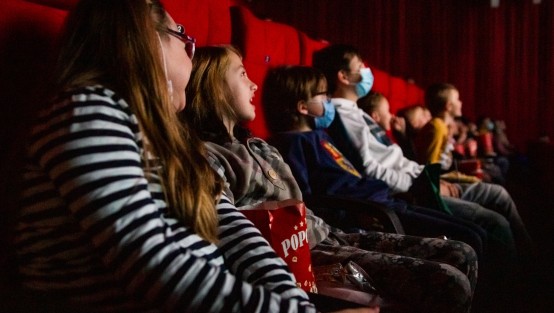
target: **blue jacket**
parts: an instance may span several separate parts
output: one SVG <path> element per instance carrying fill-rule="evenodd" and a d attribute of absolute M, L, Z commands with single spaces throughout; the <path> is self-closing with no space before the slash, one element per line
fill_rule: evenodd
<path fill-rule="evenodd" d="M 336 148 L 331 139 L 323 129 L 306 132 L 289 132 L 276 135 L 270 141 L 281 153 L 290 167 L 304 195 L 340 195 L 365 200 L 372 200 L 387 205 L 400 204 L 390 196 L 390 189 L 387 184 L 380 180 L 361 175 L 344 155 Z"/>

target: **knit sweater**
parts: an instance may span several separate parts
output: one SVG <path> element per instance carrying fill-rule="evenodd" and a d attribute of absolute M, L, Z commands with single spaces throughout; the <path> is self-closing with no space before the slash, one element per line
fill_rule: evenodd
<path fill-rule="evenodd" d="M 217 246 L 204 240 L 181 222 L 170 215 L 157 171 L 162 164 L 152 164 L 145 170 L 144 136 L 140 131 L 137 119 L 126 102 L 112 91 L 100 86 L 92 86 L 74 92 L 42 114 L 32 130 L 23 177 L 22 203 L 16 229 L 15 244 L 23 287 L 63 300 L 65 306 L 95 312 L 316 312 L 305 293 L 296 287 L 291 273 L 255 227 L 223 195 L 217 206 L 220 240 Z"/>
<path fill-rule="evenodd" d="M 236 140 L 232 142 L 221 145 L 213 143 L 206 143 L 210 154 L 210 163 L 226 180 L 229 190 L 228 194 L 232 196 L 235 205 L 241 209 L 247 209 L 265 201 L 278 201 L 290 199 L 302 200 L 302 194 L 294 177 L 288 165 L 284 162 L 283 158 L 276 148 L 269 145 L 260 138 L 252 137 L 244 144 Z M 311 210 L 307 209 L 308 237 L 308 242 L 311 248 L 326 239 L 332 228 L 321 219 L 313 214 Z"/>

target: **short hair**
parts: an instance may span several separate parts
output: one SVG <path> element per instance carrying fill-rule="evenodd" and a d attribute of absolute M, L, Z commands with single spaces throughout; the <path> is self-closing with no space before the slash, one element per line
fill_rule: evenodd
<path fill-rule="evenodd" d="M 452 90 L 457 90 L 455 86 L 449 83 L 434 83 L 427 88 L 425 92 L 425 104 L 430 111 L 433 117 L 445 111 L 446 109 L 446 105 L 448 102 L 449 92 Z"/>
<path fill-rule="evenodd" d="M 319 89 L 326 81 L 325 76 L 317 69 L 313 67 L 301 66 L 280 66 L 270 70 L 264 80 L 262 96 L 263 109 L 266 117 L 269 117 L 266 122 L 269 129 L 273 133 L 292 130 L 297 124 L 301 117 L 296 108 L 299 101 L 307 101 L 313 97 L 320 91 Z"/>
<path fill-rule="evenodd" d="M 335 92 L 337 85 L 336 81 L 337 79 L 337 73 L 342 70 L 350 71 L 349 64 L 354 57 L 361 57 L 359 51 L 354 46 L 343 44 L 333 44 L 313 53 L 313 66 L 321 70 L 327 79 L 328 89 L 329 93 Z"/>
<path fill-rule="evenodd" d="M 385 96 L 381 93 L 374 91 L 370 91 L 367 95 L 363 97 L 358 99 L 357 102 L 358 107 L 368 114 L 370 114 L 376 111 L 382 99 L 385 99 Z"/>
<path fill-rule="evenodd" d="M 396 113 L 396 116 L 404 118 L 406 122 L 406 126 L 407 130 L 413 131 L 413 121 L 415 117 L 415 114 L 419 111 L 425 110 L 425 107 L 421 105 L 417 104 L 399 109 Z"/>

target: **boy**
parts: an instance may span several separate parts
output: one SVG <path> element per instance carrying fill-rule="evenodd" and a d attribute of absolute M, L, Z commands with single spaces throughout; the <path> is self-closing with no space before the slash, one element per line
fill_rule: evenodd
<path fill-rule="evenodd" d="M 363 77 L 359 77 L 364 66 L 359 53 L 354 47 L 347 45 L 332 45 L 314 53 L 314 66 L 324 72 L 328 82 L 328 91 L 332 96 L 332 101 L 336 109 L 336 116 L 328 131 L 340 150 L 352 161 L 357 170 L 370 177 L 383 180 L 395 191 L 408 191 L 414 180 L 423 171 L 423 166 L 404 157 L 401 148 L 395 144 L 388 146 L 384 145 L 371 133 L 369 124 L 375 124 L 374 120 L 357 106 L 356 101 L 368 93 L 359 92 L 364 88 L 356 88 L 358 84 L 364 84 Z M 522 251 L 529 252 L 531 241 L 514 203 L 505 189 L 497 185 L 479 183 L 471 184 L 451 184 L 441 180 L 440 193 L 453 215 L 474 222 L 487 230 L 492 247 L 510 258 L 516 256 L 515 239 Z M 461 102 L 453 104 L 460 107 L 452 110 L 461 110 Z"/>
<path fill-rule="evenodd" d="M 390 105 L 384 94 L 372 91 L 367 95 L 357 100 L 357 106 L 371 117 L 375 123 L 370 125 L 370 132 L 383 144 L 389 146 L 393 144 L 392 140 L 388 137 L 387 132 L 392 130 L 393 128 L 397 131 L 405 132 L 406 125 L 404 118 L 398 118 L 390 113 Z"/>

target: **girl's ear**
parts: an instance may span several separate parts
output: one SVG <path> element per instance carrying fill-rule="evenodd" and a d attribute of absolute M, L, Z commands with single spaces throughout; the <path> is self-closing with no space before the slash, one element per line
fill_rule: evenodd
<path fill-rule="evenodd" d="M 298 112 L 303 115 L 308 115 L 308 106 L 306 101 L 302 100 L 301 100 L 297 102 L 297 112 Z"/>

